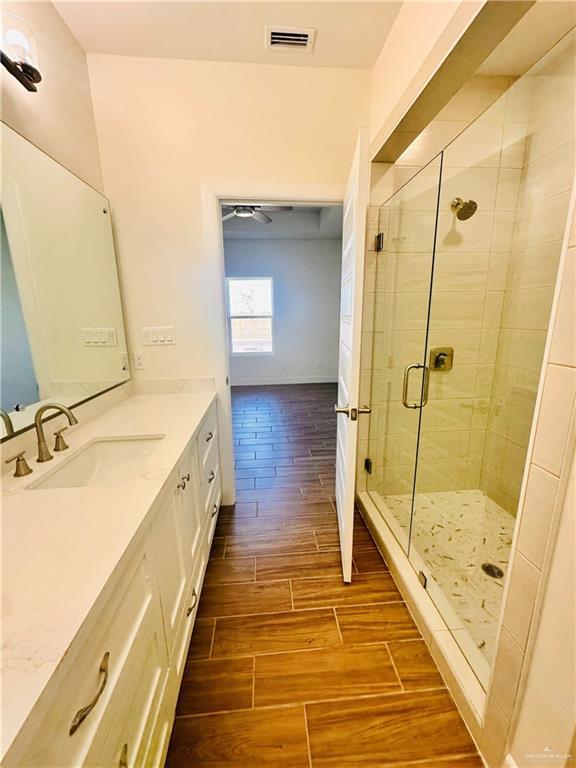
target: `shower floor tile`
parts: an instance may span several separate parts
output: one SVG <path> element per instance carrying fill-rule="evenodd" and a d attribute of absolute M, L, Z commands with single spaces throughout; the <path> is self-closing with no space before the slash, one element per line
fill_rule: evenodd
<path fill-rule="evenodd" d="M 505 577 L 507 571 L 515 519 L 481 491 L 475 490 L 422 493 L 416 499 L 412 526 L 411 559 L 420 558 L 454 613 L 454 617 L 447 617 L 452 629 L 466 629 L 477 647 L 488 661 L 492 662 L 495 650 L 496 634 Z M 411 495 L 384 495 L 384 502 L 393 515 L 407 542 L 409 532 Z M 504 572 L 501 578 L 490 577 L 481 569 L 484 562 L 494 564 Z"/>

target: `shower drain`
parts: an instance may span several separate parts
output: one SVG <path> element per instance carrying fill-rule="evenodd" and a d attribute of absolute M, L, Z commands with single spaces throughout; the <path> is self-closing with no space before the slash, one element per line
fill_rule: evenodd
<path fill-rule="evenodd" d="M 481 567 L 484 572 L 489 576 L 493 578 L 503 578 L 504 574 L 503 570 L 496 565 L 491 563 L 483 563 Z"/>

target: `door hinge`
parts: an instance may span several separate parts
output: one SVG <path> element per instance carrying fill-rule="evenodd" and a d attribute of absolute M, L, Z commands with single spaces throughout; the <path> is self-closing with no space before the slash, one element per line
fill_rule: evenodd
<path fill-rule="evenodd" d="M 427 583 L 427 578 L 425 574 L 420 570 L 418 573 L 418 578 L 420 582 L 424 589 L 426 589 Z"/>
<path fill-rule="evenodd" d="M 371 458 L 366 458 L 364 462 L 364 467 L 365 471 L 369 474 L 372 474 L 372 462 Z"/>
<path fill-rule="evenodd" d="M 384 248 L 384 233 L 380 231 L 375 237 L 374 249 L 377 253 L 378 252 L 382 251 Z"/>

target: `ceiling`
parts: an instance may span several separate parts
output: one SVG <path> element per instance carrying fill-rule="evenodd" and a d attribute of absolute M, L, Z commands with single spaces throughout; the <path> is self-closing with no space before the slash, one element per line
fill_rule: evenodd
<path fill-rule="evenodd" d="M 401 5 L 397 2 L 213 2 L 110 2 L 55 2 L 56 8 L 86 52 L 145 57 L 325 67 L 371 68 L 379 53 Z M 268 51 L 265 47 L 265 29 L 267 25 L 314 27 L 317 31 L 313 53 L 298 51 Z"/>
<path fill-rule="evenodd" d="M 342 206 L 295 206 L 292 212 L 280 212 L 270 213 L 273 222 L 266 224 L 261 224 L 251 219 L 234 218 L 226 220 L 223 224 L 224 239 L 312 239 L 328 240 L 341 239 L 342 233 Z"/>

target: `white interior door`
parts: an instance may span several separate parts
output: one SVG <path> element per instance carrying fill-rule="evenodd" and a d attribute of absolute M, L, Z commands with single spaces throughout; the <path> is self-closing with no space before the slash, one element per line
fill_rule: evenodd
<path fill-rule="evenodd" d="M 366 215 L 368 202 L 369 170 L 366 129 L 362 128 L 359 134 L 350 172 L 344 202 L 343 226 L 338 386 L 337 421 L 336 480 L 336 501 L 344 582 L 351 582 L 355 481 L 359 403 L 361 331 L 365 247 Z"/>

